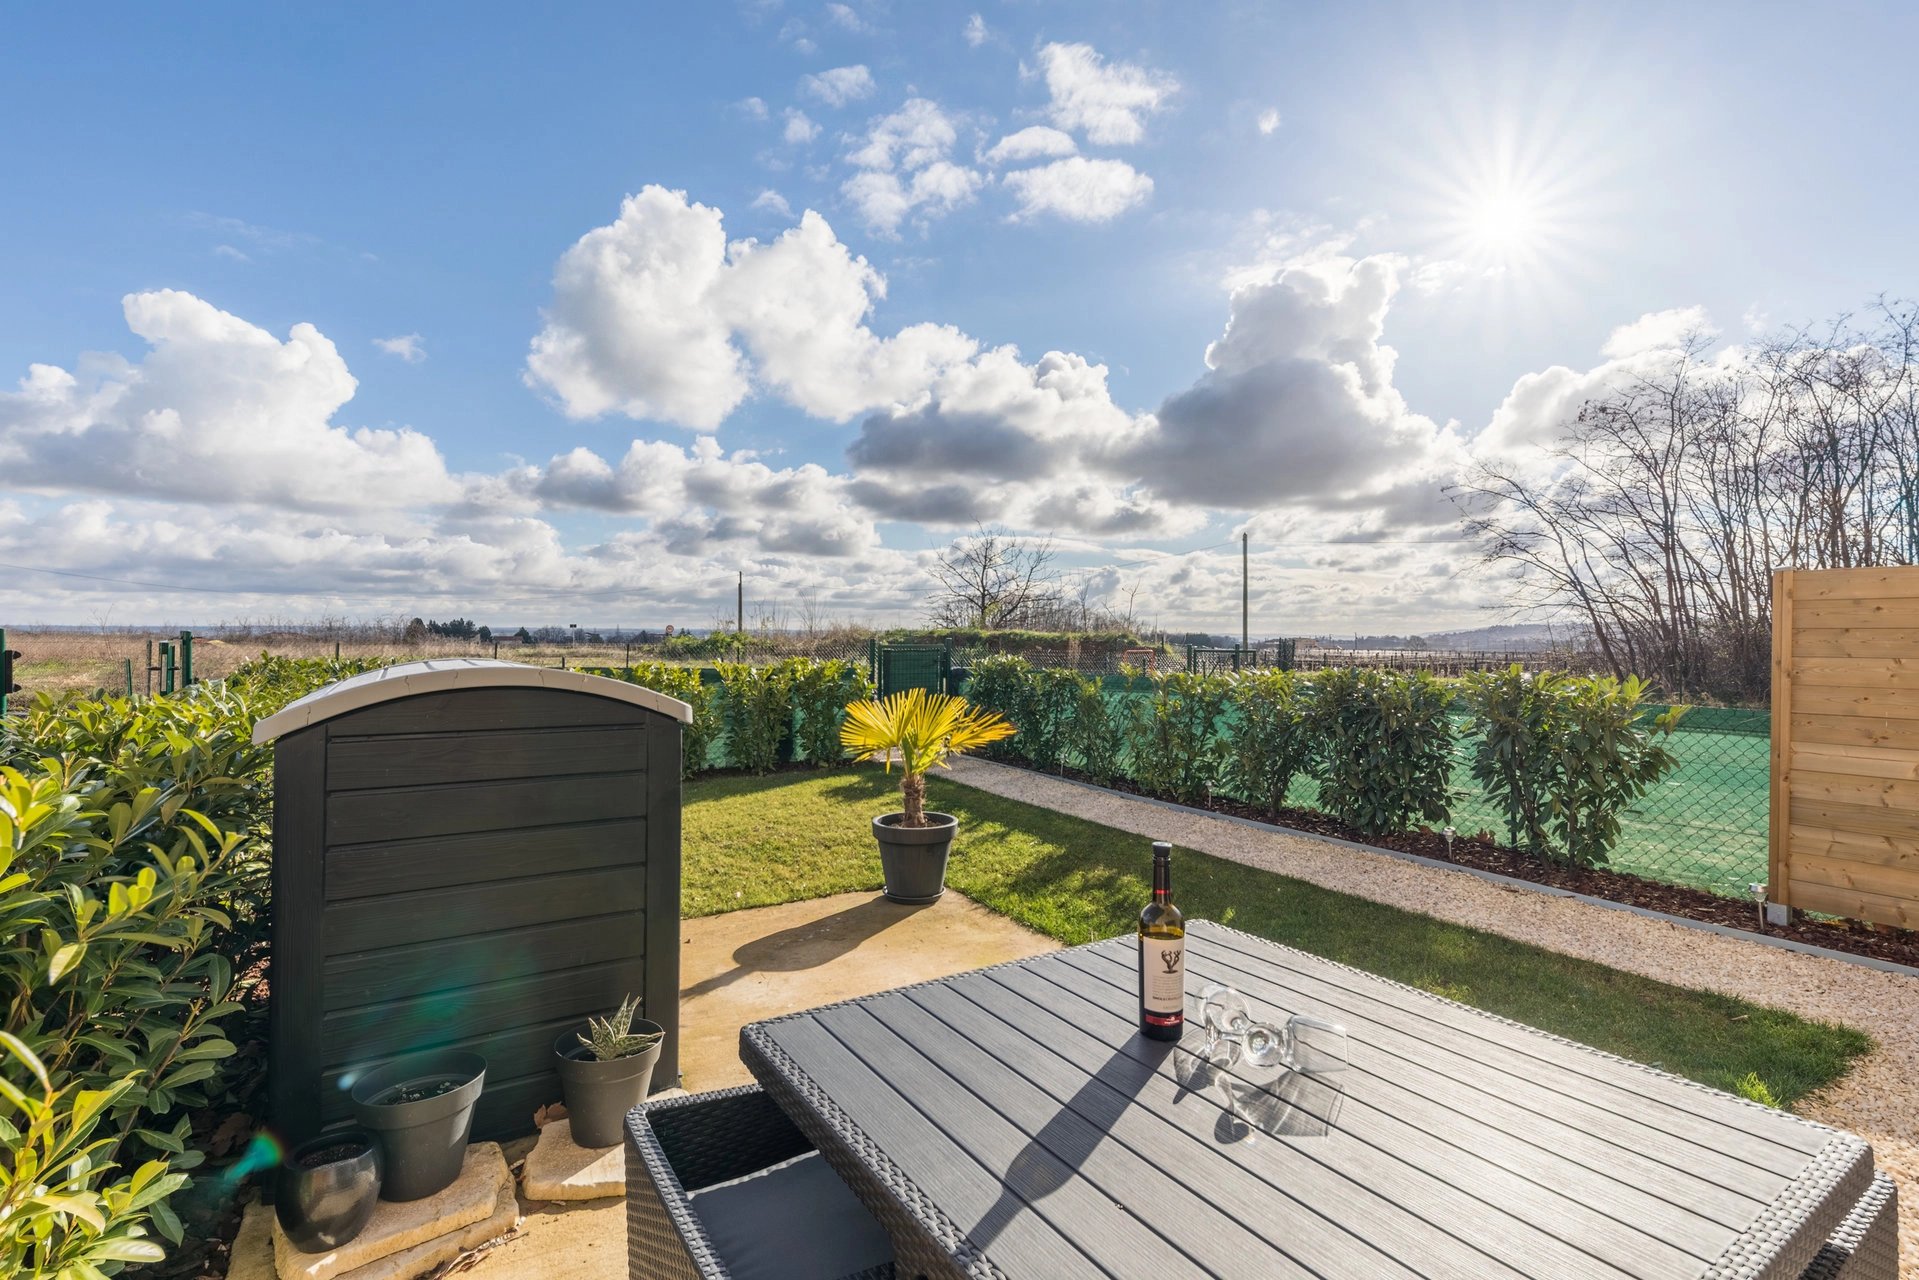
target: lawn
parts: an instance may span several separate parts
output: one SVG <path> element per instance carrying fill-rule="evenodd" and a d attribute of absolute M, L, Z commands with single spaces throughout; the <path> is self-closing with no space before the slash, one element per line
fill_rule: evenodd
<path fill-rule="evenodd" d="M 1786 1105 L 1843 1075 L 1872 1041 L 1856 1029 L 1813 1022 L 1725 996 L 1689 990 L 1182 849 L 1175 859 L 1175 897 L 1188 915 L 1213 920 L 1374 972 L 1726 1090 L 1753 1073 Z M 702 777 L 686 785 L 683 912 L 691 917 L 881 886 L 870 818 L 897 808 L 896 777 L 862 767 L 819 773 Z M 1126 932 L 1149 893 L 1150 853 L 1144 838 L 934 778 L 928 806 L 957 815 L 962 824 L 947 882 L 978 902 L 1069 945 Z"/>

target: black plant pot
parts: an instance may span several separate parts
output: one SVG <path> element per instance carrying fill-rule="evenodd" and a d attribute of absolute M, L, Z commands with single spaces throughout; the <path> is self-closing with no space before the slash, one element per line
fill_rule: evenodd
<path fill-rule="evenodd" d="M 275 1213 L 283 1232 L 296 1249 L 310 1253 L 324 1252 L 350 1242 L 364 1228 L 376 1206 L 383 1181 L 379 1147 L 371 1135 L 358 1129 L 322 1135 L 298 1146 L 286 1158 L 275 1175 Z"/>
<path fill-rule="evenodd" d="M 622 1140 L 625 1114 L 645 1100 L 663 1041 L 638 1054 L 601 1062 L 577 1038 L 588 1030 L 584 1022 L 560 1035 L 553 1045 L 573 1142 L 585 1148 L 611 1147 Z M 662 1032 L 662 1028 L 653 1022 L 635 1017 L 630 1027 L 634 1034 Z"/>
<path fill-rule="evenodd" d="M 897 902 L 914 905 L 933 903 L 943 894 L 945 871 L 952 841 L 957 829 L 957 818 L 944 813 L 926 812 L 925 817 L 932 825 L 920 828 L 901 827 L 904 813 L 887 814 L 873 819 L 873 831 L 879 846 L 886 897 Z"/>
<path fill-rule="evenodd" d="M 414 1201 L 438 1193 L 459 1177 L 469 1139 L 474 1108 L 484 1087 L 486 1064 L 482 1056 L 466 1051 L 436 1050 L 404 1056 L 359 1077 L 350 1094 L 356 1121 L 376 1135 L 383 1161 L 382 1198 L 391 1201 Z M 451 1081 L 452 1087 L 430 1092 Z M 430 1094 L 409 1099 L 408 1094 Z"/>

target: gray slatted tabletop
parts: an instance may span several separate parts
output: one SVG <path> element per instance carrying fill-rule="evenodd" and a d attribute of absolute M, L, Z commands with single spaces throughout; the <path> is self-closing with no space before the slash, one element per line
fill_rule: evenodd
<path fill-rule="evenodd" d="M 1246 995 L 1261 1018 L 1308 1012 L 1346 1025 L 1351 1067 L 1319 1078 L 1237 1068 L 1234 1080 L 1195 1078 L 1191 1051 L 1136 1035 L 1135 945 L 1128 936 L 744 1027 L 741 1054 L 754 1075 L 894 1234 L 904 1275 L 1022 1277 L 1596 1277 L 1798 1277 L 1870 1183 L 1872 1152 L 1860 1139 L 1226 927 L 1197 921 L 1188 926 L 1188 1047 L 1198 1041 L 1193 995 L 1207 982 L 1227 982 Z"/>

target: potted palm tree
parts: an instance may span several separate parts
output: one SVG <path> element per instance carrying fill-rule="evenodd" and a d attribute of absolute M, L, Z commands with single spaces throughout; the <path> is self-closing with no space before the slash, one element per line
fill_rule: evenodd
<path fill-rule="evenodd" d="M 926 771 L 946 765 L 949 758 L 1011 736 L 1016 729 L 998 714 L 974 708 L 958 696 L 910 688 L 883 699 L 850 703 L 842 729 L 842 744 L 858 760 L 882 760 L 889 771 L 895 754 L 902 766 L 902 810 L 874 818 L 873 831 L 879 846 L 886 896 L 901 903 L 922 904 L 936 901 L 944 891 L 944 873 L 958 819 L 949 814 L 925 811 Z"/>

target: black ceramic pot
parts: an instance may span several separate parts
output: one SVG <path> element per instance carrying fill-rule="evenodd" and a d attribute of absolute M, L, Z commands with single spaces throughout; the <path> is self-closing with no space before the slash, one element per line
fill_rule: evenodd
<path fill-rule="evenodd" d="M 928 811 L 924 816 L 931 825 L 920 828 L 901 827 L 904 813 L 887 814 L 873 819 L 873 831 L 879 846 L 886 897 L 896 902 L 917 905 L 935 902 L 944 892 L 944 876 L 951 844 L 957 829 L 957 819 L 951 815 Z"/>
<path fill-rule="evenodd" d="M 336 1248 L 354 1239 L 366 1225 L 376 1206 L 383 1180 L 379 1149 L 371 1135 L 358 1129 L 322 1135 L 291 1150 L 275 1175 L 275 1215 L 288 1240 L 301 1252 L 316 1253 Z"/>
<path fill-rule="evenodd" d="M 486 1062 L 479 1054 L 453 1050 L 437 1050 L 408 1055 L 362 1075 L 353 1085 L 350 1096 L 356 1121 L 375 1135 L 383 1158 L 382 1198 L 393 1202 L 426 1198 L 449 1186 L 460 1174 L 470 1134 L 474 1108 L 484 1087 Z"/>
<path fill-rule="evenodd" d="M 561 1081 L 572 1139 L 578 1146 L 592 1148 L 613 1146 L 621 1141 L 625 1114 L 645 1100 L 664 1041 L 657 1042 L 642 1053 L 605 1061 L 597 1060 L 577 1038 L 588 1030 L 584 1023 L 560 1035 L 554 1043 L 557 1071 Z M 630 1028 L 634 1034 L 662 1032 L 659 1024 L 635 1017 Z"/>

